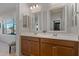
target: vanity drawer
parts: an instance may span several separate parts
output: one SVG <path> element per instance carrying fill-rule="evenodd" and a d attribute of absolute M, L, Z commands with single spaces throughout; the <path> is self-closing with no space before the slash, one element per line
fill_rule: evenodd
<path fill-rule="evenodd" d="M 39 39 L 35 37 L 25 36 L 21 36 L 21 39 L 24 39 L 34 41 L 39 41 Z"/>
<path fill-rule="evenodd" d="M 72 41 L 63 40 L 55 39 L 43 39 L 45 38 L 41 39 L 42 44 L 43 43 L 47 43 L 56 45 L 60 45 L 65 46 L 74 47 L 76 42 Z"/>

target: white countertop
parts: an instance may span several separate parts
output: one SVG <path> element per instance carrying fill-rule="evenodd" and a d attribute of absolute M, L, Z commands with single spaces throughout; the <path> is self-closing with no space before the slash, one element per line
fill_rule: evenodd
<path fill-rule="evenodd" d="M 68 34 L 59 34 L 55 35 L 47 33 L 40 33 L 36 34 L 32 33 L 23 33 L 20 35 L 24 36 L 28 36 L 35 37 L 47 38 L 56 39 L 66 40 L 79 41 L 78 39 L 78 35 Z"/>

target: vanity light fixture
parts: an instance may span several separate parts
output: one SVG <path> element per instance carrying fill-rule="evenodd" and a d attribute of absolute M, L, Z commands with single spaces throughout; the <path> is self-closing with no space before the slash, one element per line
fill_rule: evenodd
<path fill-rule="evenodd" d="M 31 10 L 39 7 L 39 5 L 37 4 L 34 5 L 30 7 Z"/>

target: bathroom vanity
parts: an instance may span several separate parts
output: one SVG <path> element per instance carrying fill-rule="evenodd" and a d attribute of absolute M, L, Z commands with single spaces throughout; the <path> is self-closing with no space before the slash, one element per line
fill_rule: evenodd
<path fill-rule="evenodd" d="M 27 56 L 77 56 L 78 54 L 79 47 L 77 46 L 79 45 L 78 41 L 68 40 L 59 39 L 53 38 L 37 37 L 38 36 L 34 37 L 36 36 L 32 37 L 34 36 L 21 36 L 21 54 Z"/>
<path fill-rule="evenodd" d="M 21 54 L 27 56 L 78 56 L 79 54 L 79 39 L 78 41 L 79 37 L 78 39 L 79 29 L 78 31 L 79 27 L 78 19 L 79 17 L 79 11 L 76 9 L 79 9 L 78 4 L 72 3 L 68 4 L 70 3 L 65 4 L 61 3 L 62 4 L 37 4 L 42 7 L 41 8 L 38 12 L 37 8 L 36 10 L 34 9 L 33 11 L 32 9 L 28 11 L 30 12 L 29 14 L 30 18 L 25 17 L 23 20 L 25 19 L 27 23 L 22 23 L 28 25 L 26 26 L 25 26 L 21 29 L 25 29 L 26 30 L 25 31 L 21 31 L 21 36 L 20 34 L 21 40 Z M 29 8 L 32 4 L 27 4 Z M 29 34 L 28 32 L 35 33 L 33 34 Z M 67 33 L 67 35 L 63 35 L 63 33 Z M 44 33 L 43 35 L 38 33 Z M 71 33 L 75 35 L 70 35 L 68 34 L 72 34 Z M 28 31 L 26 31 L 27 30 L 28 28 Z M 76 36 L 77 34 L 77 38 Z M 26 34 L 23 34 L 24 33 Z M 45 34 L 46 33 L 48 34 Z"/>
<path fill-rule="evenodd" d="M 25 36 L 21 36 L 21 51 L 22 55 L 29 56 L 77 56 L 78 54 L 79 46 L 78 48 L 79 43 L 77 41 L 63 40 L 61 38 L 61 40 L 53 38 L 49 38 L 37 37 Z"/>

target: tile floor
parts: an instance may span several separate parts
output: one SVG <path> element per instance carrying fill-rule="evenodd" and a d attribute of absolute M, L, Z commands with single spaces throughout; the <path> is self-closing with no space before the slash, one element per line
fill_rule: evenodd
<path fill-rule="evenodd" d="M 14 53 L 10 53 L 10 54 L 6 52 L 0 52 L 0 56 L 16 56 L 16 54 Z"/>

